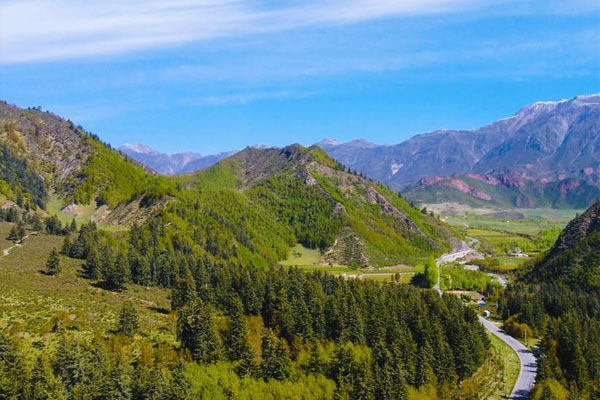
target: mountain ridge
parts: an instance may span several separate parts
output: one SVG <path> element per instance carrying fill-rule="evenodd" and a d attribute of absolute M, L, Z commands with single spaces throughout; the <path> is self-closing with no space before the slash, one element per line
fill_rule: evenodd
<path fill-rule="evenodd" d="M 349 167 L 386 184 L 395 190 L 400 190 L 426 176 L 434 176 L 471 173 L 482 174 L 491 174 L 508 169 L 519 172 L 532 179 L 542 179 L 557 180 L 576 175 L 580 169 L 589 169 L 600 173 L 600 94 L 577 96 L 571 99 L 548 102 L 537 102 L 523 107 L 510 117 L 498 120 L 476 130 L 438 130 L 418 135 L 399 144 L 385 145 L 357 149 L 355 141 L 344 143 L 321 142 L 322 147 L 335 158 Z"/>
<path fill-rule="evenodd" d="M 160 152 L 144 144 L 138 143 L 133 144 L 125 143 L 117 148 L 118 150 L 162 175 L 174 175 L 193 172 L 200 170 L 214 164 L 222 159 L 231 156 L 238 151 L 229 151 L 205 156 L 198 153 L 189 151 L 169 154 Z"/>

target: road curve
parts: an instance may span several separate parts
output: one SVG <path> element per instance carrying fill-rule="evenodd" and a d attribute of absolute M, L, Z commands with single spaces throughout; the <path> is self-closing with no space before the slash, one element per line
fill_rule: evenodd
<path fill-rule="evenodd" d="M 452 252 L 443 255 L 436 260 L 437 274 L 437 283 L 433 286 L 433 290 L 437 292 L 441 298 L 442 292 L 440 286 L 440 282 L 441 278 L 440 273 L 440 267 L 442 263 L 455 261 L 458 259 L 465 257 L 470 254 L 478 254 L 476 250 L 472 249 L 466 242 L 462 241 L 460 248 L 456 249 Z M 471 244 L 478 240 L 472 239 Z"/>
<path fill-rule="evenodd" d="M 510 399 L 527 399 L 535 381 L 537 370 L 537 360 L 531 351 L 513 337 L 505 333 L 499 328 L 499 327 L 479 315 L 479 319 L 486 329 L 497 336 L 515 350 L 518 355 L 520 362 L 520 370 L 519 375 L 511 394 Z"/>

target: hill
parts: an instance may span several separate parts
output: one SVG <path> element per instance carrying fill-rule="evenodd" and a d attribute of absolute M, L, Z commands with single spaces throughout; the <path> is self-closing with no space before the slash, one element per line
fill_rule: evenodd
<path fill-rule="evenodd" d="M 540 261 L 536 263 L 528 278 L 533 281 L 550 282 L 562 281 L 573 287 L 600 289 L 600 201 L 596 201 L 590 208 L 570 222 L 560 235 L 554 246 Z"/>
<path fill-rule="evenodd" d="M 142 166 L 134 163 L 73 123 L 54 114 L 36 109 L 22 109 L 0 101 L 0 142 L 2 146 L 0 165 L 0 196 L 4 201 L 15 202 L 21 207 L 45 209 L 49 202 L 57 204 L 59 209 L 72 205 L 89 205 L 93 211 L 103 210 L 93 216 L 104 222 L 115 222 L 107 215 L 121 205 L 121 214 L 132 213 L 141 218 L 144 213 L 138 208 L 141 201 L 150 206 L 153 200 L 174 191 L 175 186 L 164 179 L 147 172 Z"/>
<path fill-rule="evenodd" d="M 544 179 L 554 181 L 579 176 L 583 170 L 586 174 L 600 173 L 600 94 L 580 96 L 567 100 L 540 102 L 524 107 L 511 117 L 500 120 L 476 130 L 440 130 L 416 136 L 400 144 L 382 146 L 362 141 L 340 143 L 329 140 L 319 143 L 330 155 L 350 168 L 388 185 L 395 190 L 401 190 L 407 185 L 412 184 L 427 176 L 445 176 L 470 173 L 485 175 L 500 172 L 516 172 L 531 180 Z"/>
<path fill-rule="evenodd" d="M 248 148 L 225 160 L 199 173 L 175 178 L 179 183 L 199 192 L 205 203 L 217 204 L 210 199 L 224 196 L 238 203 L 238 207 L 246 207 L 262 214 L 261 219 L 269 231 L 280 230 L 278 243 L 283 247 L 286 240 L 289 246 L 297 241 L 310 248 L 320 248 L 330 262 L 361 266 L 371 265 L 378 266 L 390 265 L 418 260 L 429 254 L 440 254 L 448 249 L 457 239 L 453 232 L 438 220 L 415 209 L 397 194 L 383 186 L 359 175 L 351 173 L 316 146 L 305 148 L 299 145 L 293 145 L 280 149 L 264 149 Z M 217 217 L 228 226 L 236 226 L 239 222 L 224 212 Z M 250 223 L 246 228 L 250 231 L 256 229 L 256 225 Z M 218 213 L 213 206 L 211 213 Z"/>
<path fill-rule="evenodd" d="M 5 103 L 0 103 L 0 141 L 3 146 L 0 188 L 5 204 L 19 203 L 25 209 L 36 207 L 54 212 L 61 210 L 65 217 L 72 215 L 106 224 L 120 224 L 125 228 L 151 217 L 165 223 L 174 217 L 187 233 L 202 231 L 207 239 L 196 245 L 215 256 L 210 240 L 225 241 L 220 245 L 223 252 L 230 251 L 246 262 L 268 265 L 286 258 L 290 246 L 299 242 L 310 248 L 320 248 L 329 262 L 360 266 L 380 266 L 417 261 L 431 254 L 440 254 L 450 248 L 457 237 L 445 225 L 413 208 L 394 192 L 359 175 L 350 173 L 318 147 L 289 146 L 282 149 L 266 148 L 248 148 L 204 171 L 186 176 L 171 178 L 157 176 L 103 143 L 96 137 L 54 114 L 36 109 L 23 110 Z M 200 217 L 197 210 L 205 210 Z"/>
<path fill-rule="evenodd" d="M 493 206 L 503 208 L 542 208 L 585 209 L 600 197 L 600 175 L 593 175 L 587 176 L 583 173 L 578 177 L 572 177 L 554 181 L 543 180 L 531 180 L 514 172 L 483 175 L 473 174 L 446 176 L 431 176 L 423 178 L 416 183 L 408 186 L 404 189 L 403 193 L 406 198 L 417 203 L 425 204 L 451 202 L 458 202 L 475 207 Z"/>

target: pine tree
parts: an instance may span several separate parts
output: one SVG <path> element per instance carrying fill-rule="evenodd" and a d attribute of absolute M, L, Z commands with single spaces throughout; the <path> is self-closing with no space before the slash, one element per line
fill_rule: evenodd
<path fill-rule="evenodd" d="M 230 313 L 225 340 L 225 345 L 228 356 L 231 361 L 242 359 L 248 346 L 247 337 L 248 333 L 246 323 L 246 318 L 243 311 L 243 306 L 239 296 L 234 295 L 230 303 Z"/>
<path fill-rule="evenodd" d="M 71 249 L 72 245 L 71 241 L 71 237 L 70 235 L 66 235 L 60 252 L 66 256 L 70 256 L 71 254 Z"/>
<path fill-rule="evenodd" d="M 23 222 L 24 221 L 20 220 L 16 227 L 17 241 L 19 241 L 23 240 L 26 235 L 25 227 Z"/>
<path fill-rule="evenodd" d="M 176 366 L 172 372 L 167 391 L 165 398 L 169 400 L 185 400 L 192 399 L 190 392 L 192 387 L 191 383 L 185 375 L 184 363 L 180 362 Z"/>
<path fill-rule="evenodd" d="M 178 338 L 182 345 L 190 351 L 193 359 L 199 363 L 209 363 L 217 361 L 219 358 L 220 348 L 219 337 L 215 327 L 210 306 L 205 304 L 199 300 L 196 300 L 180 309 L 179 313 L 177 334 Z"/>
<path fill-rule="evenodd" d="M 47 260 L 46 265 L 47 273 L 51 275 L 57 275 L 61 271 L 59 254 L 55 247 L 53 248 Z"/>
<path fill-rule="evenodd" d="M 556 400 L 556 398 L 552 392 L 552 391 L 549 385 L 545 385 L 542 392 L 540 399 L 541 400 Z"/>
<path fill-rule="evenodd" d="M 106 278 L 107 282 L 109 286 L 115 289 L 122 290 L 127 282 L 129 281 L 129 276 L 130 276 L 128 260 L 124 253 L 120 253 L 117 257 L 116 261 L 112 264 L 112 268 L 108 272 Z"/>
<path fill-rule="evenodd" d="M 177 279 L 175 286 L 171 292 L 171 306 L 174 311 L 189 303 L 193 301 L 196 297 L 197 292 L 195 282 L 188 267 L 184 266 L 185 269 L 184 276 Z"/>
<path fill-rule="evenodd" d="M 269 332 L 263 337 L 261 349 L 262 349 L 262 362 L 260 366 L 262 376 L 264 380 L 272 379 L 281 380 L 288 378 L 290 374 L 290 360 L 286 346 L 283 341 L 277 338 L 269 328 Z"/>
<path fill-rule="evenodd" d="M 15 242 L 19 240 L 18 236 L 17 229 L 16 225 L 13 225 L 6 239 L 10 241 L 11 241 Z"/>
<path fill-rule="evenodd" d="M 74 218 L 73 218 L 70 225 L 69 230 L 69 231 L 73 233 L 77 232 L 77 224 Z"/>
<path fill-rule="evenodd" d="M 241 378 L 248 377 L 256 377 L 258 372 L 258 365 L 256 361 L 256 355 L 251 345 L 246 346 L 242 357 L 240 363 L 236 366 L 235 371 Z"/>
<path fill-rule="evenodd" d="M 36 214 L 35 214 L 32 221 L 32 227 L 33 231 L 40 233 L 43 229 L 43 226 L 40 217 Z"/>
<path fill-rule="evenodd" d="M 119 320 L 118 328 L 118 332 L 131 337 L 138 332 L 139 326 L 138 315 L 137 310 L 135 306 L 132 302 L 126 302 L 121 309 Z"/>
<path fill-rule="evenodd" d="M 17 399 L 23 390 L 23 378 L 25 374 L 23 366 L 23 358 L 19 353 L 16 345 L 14 341 L 8 338 L 0 332 L 0 398 L 11 399 Z"/>
<path fill-rule="evenodd" d="M 110 374 L 108 382 L 108 389 L 107 398 L 117 400 L 127 400 L 131 399 L 131 387 L 128 366 L 125 360 L 119 359 Z"/>
<path fill-rule="evenodd" d="M 100 269 L 101 263 L 98 252 L 97 247 L 94 245 L 90 247 L 86 261 L 84 265 L 84 272 L 85 276 L 91 279 L 98 279 L 100 276 Z"/>

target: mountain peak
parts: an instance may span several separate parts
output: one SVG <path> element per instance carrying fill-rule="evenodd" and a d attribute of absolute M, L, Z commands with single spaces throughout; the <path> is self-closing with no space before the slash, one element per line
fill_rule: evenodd
<path fill-rule="evenodd" d="M 159 152 L 148 146 L 144 144 L 140 143 L 128 144 L 130 143 L 126 143 L 118 147 L 118 150 L 123 151 L 130 151 L 138 153 L 147 154 L 159 154 Z"/>

